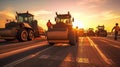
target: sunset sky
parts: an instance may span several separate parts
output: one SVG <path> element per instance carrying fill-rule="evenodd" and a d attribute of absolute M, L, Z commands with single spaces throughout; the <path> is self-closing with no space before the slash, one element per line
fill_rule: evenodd
<path fill-rule="evenodd" d="M 111 29 L 115 24 L 116 22 L 120 24 L 120 0 L 0 0 L 0 27 L 4 27 L 4 22 L 5 24 L 6 19 L 14 19 L 14 14 L 15 16 L 16 11 L 19 12 L 24 12 L 28 11 L 33 14 L 35 15 L 35 19 L 38 20 L 39 25 L 45 29 L 46 29 L 46 22 L 50 19 L 52 23 L 55 23 L 54 19 L 55 15 L 55 12 L 62 13 L 67 13 L 69 10 L 70 12 L 74 18 L 76 23 L 80 25 L 79 26 L 86 28 L 84 29 L 92 28 L 97 29 L 95 28 L 99 25 L 105 25 L 106 29 L 109 31 L 111 31 Z"/>

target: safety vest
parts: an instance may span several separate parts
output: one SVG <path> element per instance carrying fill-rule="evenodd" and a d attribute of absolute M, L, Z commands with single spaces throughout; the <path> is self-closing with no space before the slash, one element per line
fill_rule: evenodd
<path fill-rule="evenodd" d="M 120 27 L 118 26 L 116 26 L 112 29 L 115 29 L 115 31 L 120 31 Z"/>
<path fill-rule="evenodd" d="M 48 22 L 47 25 L 49 27 L 53 26 L 52 25 L 51 22 Z"/>

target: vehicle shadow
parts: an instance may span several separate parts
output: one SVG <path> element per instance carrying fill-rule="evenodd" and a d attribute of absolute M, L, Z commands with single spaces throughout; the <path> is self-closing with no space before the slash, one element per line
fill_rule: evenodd
<path fill-rule="evenodd" d="M 15 43 L 19 43 L 18 42 L 17 40 L 9 41 L 4 40 L 0 40 L 0 45 L 6 45 Z"/>
<path fill-rule="evenodd" d="M 56 44 L 52 46 L 54 47 L 50 49 L 45 51 L 45 52 L 40 53 L 39 55 L 35 57 L 24 62 L 17 65 L 15 66 L 18 67 L 76 67 L 76 63 L 77 51 L 76 47 L 78 46 L 74 45 L 76 46 L 71 46 L 68 44 Z"/>

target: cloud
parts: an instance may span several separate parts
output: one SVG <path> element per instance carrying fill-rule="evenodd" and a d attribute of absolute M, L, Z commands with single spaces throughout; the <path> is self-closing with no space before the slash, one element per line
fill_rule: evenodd
<path fill-rule="evenodd" d="M 105 20 L 113 19 L 118 18 L 120 18 L 120 12 L 119 15 L 117 11 L 117 13 L 113 11 L 107 11 L 101 14 L 103 15 Z"/>
<path fill-rule="evenodd" d="M 15 15 L 12 10 L 8 9 L 1 11 L 0 12 L 0 20 L 7 19 L 14 19 Z"/>
<path fill-rule="evenodd" d="M 105 0 L 80 0 L 78 3 L 79 6 L 85 6 L 89 7 L 90 5 L 90 7 L 94 5 L 95 6 L 97 6 L 107 1 Z"/>
<path fill-rule="evenodd" d="M 13 20 L 15 16 L 14 15 L 13 11 L 9 9 L 5 9 L 7 10 L 0 11 L 0 28 L 6 27 L 5 26 L 6 20 L 8 19 Z"/>
<path fill-rule="evenodd" d="M 32 13 L 36 16 L 43 15 L 52 14 L 52 12 L 50 11 L 43 10 L 37 10 L 39 11 L 34 11 L 30 12 Z"/>
<path fill-rule="evenodd" d="M 88 16 L 86 16 L 87 18 L 92 19 L 107 20 L 109 20 L 113 19 L 120 18 L 120 12 L 110 10 L 108 11 L 104 11 L 100 13 L 96 14 L 98 13 L 95 14 L 92 14 Z"/>
<path fill-rule="evenodd" d="M 82 12 L 86 14 L 95 14 L 100 13 L 107 10 L 108 9 L 105 9 L 103 5 L 108 1 L 106 0 L 80 0 L 77 2 L 77 6 L 76 7 L 80 9 L 77 9 L 81 12 Z"/>

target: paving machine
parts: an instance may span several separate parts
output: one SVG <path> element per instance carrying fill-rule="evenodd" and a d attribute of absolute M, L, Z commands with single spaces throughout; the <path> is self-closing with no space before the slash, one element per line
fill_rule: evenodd
<path fill-rule="evenodd" d="M 106 37 L 107 35 L 107 31 L 103 28 L 105 28 L 104 24 L 103 26 L 99 26 L 98 24 L 97 29 L 99 30 L 96 30 L 96 34 L 97 36 Z"/>
<path fill-rule="evenodd" d="M 52 29 L 47 31 L 47 39 L 50 45 L 52 45 L 56 43 L 69 43 L 71 45 L 75 45 L 77 42 L 77 38 L 78 40 L 77 36 L 77 32 L 74 28 L 73 30 L 72 23 L 74 20 L 75 19 L 71 18 L 71 15 L 68 11 L 68 14 L 57 14 L 57 11 L 56 13 L 55 22 L 57 23 L 53 24 L 53 28 Z"/>
<path fill-rule="evenodd" d="M 41 32 L 40 31 L 41 29 L 38 25 L 37 20 L 34 20 L 34 15 L 31 14 L 27 11 L 26 13 L 17 13 L 16 11 L 16 23 L 15 21 L 11 21 L 5 24 L 5 28 L 0 29 L 0 39 L 6 39 L 4 40 L 10 41 L 16 39 L 19 41 L 27 41 L 32 40 L 36 37 L 39 37 Z"/>
<path fill-rule="evenodd" d="M 95 33 L 93 28 L 89 28 L 87 31 L 87 36 L 95 36 Z"/>

